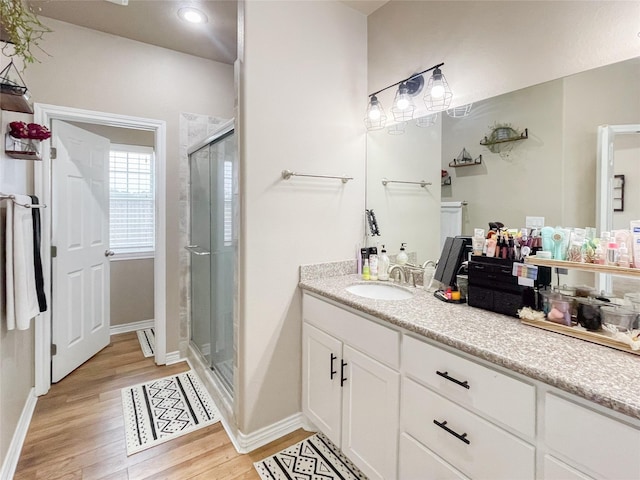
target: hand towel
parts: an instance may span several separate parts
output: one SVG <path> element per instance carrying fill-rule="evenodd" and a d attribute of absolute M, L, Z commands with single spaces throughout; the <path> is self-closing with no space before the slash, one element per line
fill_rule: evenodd
<path fill-rule="evenodd" d="M 15 195 L 15 201 L 7 202 L 6 255 L 6 297 L 7 329 L 25 330 L 29 328 L 31 319 L 39 313 L 39 307 L 35 283 L 33 232 L 33 219 L 31 209 L 18 204 L 26 205 L 30 203 L 30 197 L 23 195 Z"/>

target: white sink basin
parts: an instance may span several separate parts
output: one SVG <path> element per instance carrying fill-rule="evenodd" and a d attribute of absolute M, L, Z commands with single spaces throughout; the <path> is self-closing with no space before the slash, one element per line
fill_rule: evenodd
<path fill-rule="evenodd" d="M 370 283 L 372 284 L 357 284 L 346 287 L 346 290 L 351 293 L 362 297 L 380 300 L 405 300 L 413 297 L 413 293 L 403 288 L 389 284 Z"/>

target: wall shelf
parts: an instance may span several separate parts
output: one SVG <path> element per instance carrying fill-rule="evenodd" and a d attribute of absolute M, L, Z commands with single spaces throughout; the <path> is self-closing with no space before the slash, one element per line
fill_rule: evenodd
<path fill-rule="evenodd" d="M 480 141 L 480 145 L 487 147 L 492 153 L 500 153 L 504 146 L 508 151 L 513 146 L 512 142 L 528 139 L 528 130 L 526 127 L 523 132 L 519 134 L 516 130 L 509 127 L 501 127 L 499 128 L 495 128 L 489 136 L 485 136 L 483 140 Z M 507 138 L 503 138 L 500 132 L 505 130 L 512 131 L 511 135 Z"/>
<path fill-rule="evenodd" d="M 14 65 L 11 61 L 0 73 L 0 108 L 3 110 L 30 114 L 34 113 L 33 108 L 27 88 Z"/>
<path fill-rule="evenodd" d="M 640 277 L 640 269 L 636 268 L 630 268 L 607 265 L 575 262 L 536 258 L 536 256 L 530 256 L 525 259 L 526 264 L 548 267 L 571 269 L 596 273 L 606 274 L 621 275 L 633 277 Z"/>
<path fill-rule="evenodd" d="M 475 160 L 464 162 L 460 162 L 456 159 L 449 163 L 449 167 L 455 168 L 473 166 L 482 164 L 482 155 L 479 155 Z"/>

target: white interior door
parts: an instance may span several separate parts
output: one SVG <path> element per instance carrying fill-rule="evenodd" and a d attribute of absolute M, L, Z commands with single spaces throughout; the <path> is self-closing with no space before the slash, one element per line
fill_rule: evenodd
<path fill-rule="evenodd" d="M 110 310 L 109 297 L 109 140 L 59 120 L 52 120 L 53 134 L 52 144 L 57 150 L 57 157 L 52 163 L 52 245 L 56 247 L 57 253 L 52 262 L 52 342 L 56 347 L 56 353 L 52 357 L 52 381 L 57 382 L 94 355 L 109 343 Z"/>

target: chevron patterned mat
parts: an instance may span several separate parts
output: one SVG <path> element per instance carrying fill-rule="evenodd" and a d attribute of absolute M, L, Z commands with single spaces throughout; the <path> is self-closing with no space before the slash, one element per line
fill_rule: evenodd
<path fill-rule="evenodd" d="M 122 400 L 125 423 L 127 454 L 130 455 L 219 421 L 221 417 L 210 396 L 193 371 L 180 374 L 122 389 Z"/>
<path fill-rule="evenodd" d="M 334 479 L 347 480 L 366 480 L 367 478 L 328 438 L 321 433 L 318 433 L 259 462 L 253 463 L 262 480 L 330 480 Z"/>
<path fill-rule="evenodd" d="M 155 333 L 153 328 L 148 328 L 146 329 L 138 330 L 136 331 L 139 342 L 143 353 L 145 357 L 149 357 L 154 356 L 155 352 Z"/>

